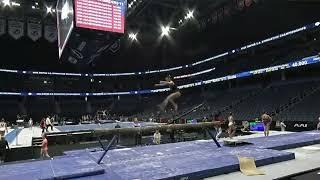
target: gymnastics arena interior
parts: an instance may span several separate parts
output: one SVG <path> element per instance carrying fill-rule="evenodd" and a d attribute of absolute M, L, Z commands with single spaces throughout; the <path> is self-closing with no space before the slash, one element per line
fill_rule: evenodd
<path fill-rule="evenodd" d="M 208 180 L 320 180 L 320 170 L 320 2 L 315 0 L 130 0 L 0 0 L 0 179 L 15 180 L 57 179 L 110 180 L 147 180 L 158 179 L 191 180 L 203 179 Z"/>

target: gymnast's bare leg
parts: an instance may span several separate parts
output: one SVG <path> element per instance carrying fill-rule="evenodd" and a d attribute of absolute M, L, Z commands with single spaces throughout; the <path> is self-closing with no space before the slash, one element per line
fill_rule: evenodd
<path fill-rule="evenodd" d="M 160 81 L 160 83 L 155 85 L 156 86 L 169 86 L 170 90 L 171 93 L 165 99 L 159 106 L 159 108 L 163 111 L 164 111 L 168 104 L 170 102 L 174 108 L 174 109 L 176 113 L 178 109 L 178 105 L 175 103 L 175 99 L 179 98 L 181 95 L 181 93 L 177 86 L 172 80 L 171 76 L 170 75 L 165 78 L 165 81 Z"/>
<path fill-rule="evenodd" d="M 173 93 L 172 93 L 168 96 L 167 97 L 161 104 L 160 106 L 161 110 L 164 110 L 167 106 L 169 102 L 170 102 L 170 103 L 174 108 L 175 112 L 179 111 L 178 110 L 178 106 L 176 102 L 175 103 L 175 99 L 179 98 L 181 95 L 182 94 L 178 91 Z"/>

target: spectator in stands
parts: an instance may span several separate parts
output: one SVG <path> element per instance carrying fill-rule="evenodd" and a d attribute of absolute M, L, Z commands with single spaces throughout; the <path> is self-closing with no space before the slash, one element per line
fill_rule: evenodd
<path fill-rule="evenodd" d="M 48 143 L 47 136 L 44 132 L 42 135 L 42 139 L 41 152 L 40 157 L 45 158 L 50 158 L 50 157 L 48 153 Z"/>
<path fill-rule="evenodd" d="M 46 119 L 46 124 L 45 122 L 46 126 L 46 130 L 48 133 L 48 127 L 50 126 L 51 127 L 51 131 L 53 131 L 53 126 L 49 115 Z"/>
<path fill-rule="evenodd" d="M 46 124 L 45 120 L 46 122 L 45 118 L 41 118 L 43 119 L 40 121 L 40 128 L 42 129 L 42 133 L 44 133 L 46 128 Z"/>
<path fill-rule="evenodd" d="M 269 136 L 270 127 L 272 120 L 271 116 L 269 115 L 265 112 L 264 112 L 261 117 L 262 121 L 264 125 L 264 134 L 265 136 Z"/>
<path fill-rule="evenodd" d="M 232 112 L 230 112 L 228 118 L 228 132 L 229 138 L 233 139 L 232 138 L 234 137 L 236 130 L 236 128 L 233 115 Z"/>
<path fill-rule="evenodd" d="M 284 121 L 281 121 L 280 126 L 282 132 L 284 132 L 286 127 L 286 123 L 285 125 Z"/>
<path fill-rule="evenodd" d="M 8 143 L 6 139 L 0 134 L 0 163 L 4 162 L 6 158 L 7 149 L 10 150 L 9 144 Z"/>
<path fill-rule="evenodd" d="M 161 143 L 161 135 L 159 131 L 160 130 L 156 130 L 155 134 L 154 132 L 153 142 L 158 145 L 159 144 Z"/>
<path fill-rule="evenodd" d="M 34 119 L 30 118 L 28 124 L 30 129 L 32 129 L 33 124 L 33 120 Z"/>

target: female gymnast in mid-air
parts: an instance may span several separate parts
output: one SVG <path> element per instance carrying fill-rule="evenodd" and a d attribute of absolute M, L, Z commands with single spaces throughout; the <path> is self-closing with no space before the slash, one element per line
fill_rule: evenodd
<path fill-rule="evenodd" d="M 165 81 L 160 81 L 160 83 L 159 84 L 155 84 L 155 86 L 159 87 L 160 86 L 169 86 L 170 90 L 170 93 L 166 98 L 159 106 L 159 108 L 163 111 L 164 111 L 168 104 L 170 102 L 174 108 L 175 112 L 179 111 L 178 110 L 178 105 L 173 101 L 181 96 L 181 94 L 180 90 L 179 90 L 177 85 L 173 82 L 172 78 L 169 74 L 165 79 Z"/>

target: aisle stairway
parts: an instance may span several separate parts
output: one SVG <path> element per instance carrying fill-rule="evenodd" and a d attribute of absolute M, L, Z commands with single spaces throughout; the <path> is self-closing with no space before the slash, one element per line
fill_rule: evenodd
<path fill-rule="evenodd" d="M 277 121 L 278 120 L 293 121 L 314 121 L 320 116 L 320 112 L 319 108 L 320 104 L 319 98 L 320 100 L 320 86 L 316 86 L 303 92 L 301 95 L 294 98 L 287 104 L 280 108 L 279 112 L 276 116 Z"/>

